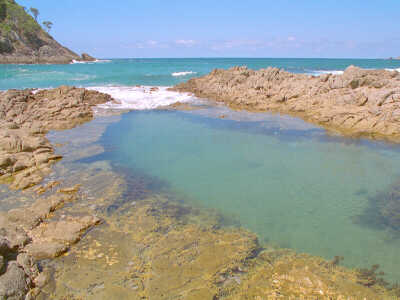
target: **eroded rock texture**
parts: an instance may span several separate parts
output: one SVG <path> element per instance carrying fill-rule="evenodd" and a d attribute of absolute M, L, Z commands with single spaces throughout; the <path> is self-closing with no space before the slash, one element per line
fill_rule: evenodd
<path fill-rule="evenodd" d="M 135 202 L 134 206 L 128 204 L 120 208 L 119 214 L 106 218 L 106 225 L 99 227 L 85 240 L 84 245 L 80 244 L 66 256 L 60 258 L 62 267 L 57 272 L 57 281 L 54 289 L 46 286 L 39 299 L 150 299 L 158 300 L 177 299 L 209 300 L 224 299 L 343 299 L 395 299 L 395 296 L 378 283 L 367 285 L 360 281 L 360 276 L 357 271 L 340 267 L 335 260 L 327 261 L 321 258 L 303 254 L 297 254 L 293 250 L 270 248 L 260 245 L 255 235 L 243 229 L 221 227 L 217 218 L 208 213 L 196 212 L 187 207 L 156 197 Z M 78 265 L 80 272 L 76 272 Z"/>
<path fill-rule="evenodd" d="M 346 135 L 359 136 L 366 136 L 391 140 L 396 142 L 400 141 L 400 73 L 395 71 L 377 70 L 366 70 L 353 66 L 349 66 L 342 75 L 325 74 L 319 77 L 300 74 L 293 74 L 277 68 L 269 68 L 256 71 L 243 67 L 235 67 L 228 70 L 222 70 L 218 69 L 203 77 L 190 79 L 188 82 L 177 85 L 174 90 L 194 93 L 198 97 L 207 98 L 222 102 L 235 109 L 244 109 L 254 111 L 270 111 L 291 114 Z"/>
<path fill-rule="evenodd" d="M 70 216 L 60 220 L 48 220 L 54 212 L 65 204 L 76 200 L 76 193 L 57 193 L 45 198 L 40 198 L 30 206 L 11 210 L 0 214 L 0 299 L 31 299 L 36 292 L 35 287 L 40 289 L 44 274 L 40 274 L 36 261 L 43 259 L 56 257 L 67 251 L 70 246 L 78 241 L 87 229 L 99 223 L 100 219 L 94 216 L 89 215 L 81 217 L 76 217 Z"/>
<path fill-rule="evenodd" d="M 109 95 L 74 87 L 63 86 L 58 88 L 49 90 L 41 90 L 35 93 L 31 90 L 9 90 L 0 94 L 0 181 L 9 181 L 14 189 L 24 189 L 30 187 L 40 182 L 44 176 L 51 172 L 50 165 L 62 157 L 54 154 L 54 148 L 45 137 L 45 133 L 50 130 L 70 129 L 93 118 L 92 106 L 112 100 Z"/>

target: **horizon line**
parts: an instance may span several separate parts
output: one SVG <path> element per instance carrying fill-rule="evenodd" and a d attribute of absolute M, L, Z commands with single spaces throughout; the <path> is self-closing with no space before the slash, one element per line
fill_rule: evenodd
<path fill-rule="evenodd" d="M 344 60 L 348 59 L 357 60 L 379 60 L 400 61 L 400 59 L 394 57 L 382 58 L 371 58 L 351 57 L 347 57 L 343 58 L 337 57 L 258 57 L 236 56 L 203 56 L 205 57 L 200 56 L 196 57 L 196 56 L 191 57 L 186 57 L 95 57 L 98 59 L 324 59 L 339 60 L 343 59 Z"/>

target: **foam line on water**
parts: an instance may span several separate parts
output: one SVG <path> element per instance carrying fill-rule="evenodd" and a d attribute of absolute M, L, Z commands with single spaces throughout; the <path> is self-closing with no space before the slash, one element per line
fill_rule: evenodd
<path fill-rule="evenodd" d="M 184 76 L 192 74 L 196 74 L 198 72 L 188 71 L 184 71 L 182 72 L 173 72 L 171 75 L 175 77 Z"/>
<path fill-rule="evenodd" d="M 121 109 L 126 109 L 145 110 L 154 109 L 161 106 L 166 106 L 178 102 L 185 103 L 194 102 L 196 98 L 187 93 L 181 93 L 168 90 L 168 87 L 144 86 L 100 86 L 96 87 L 89 87 L 88 89 L 94 90 L 111 95 L 118 103 L 109 102 L 98 106 L 102 108 Z"/>
<path fill-rule="evenodd" d="M 386 68 L 385 70 L 390 71 L 395 71 L 400 72 L 400 68 L 394 69 L 390 68 Z"/>
<path fill-rule="evenodd" d="M 320 76 L 324 74 L 340 75 L 344 73 L 344 71 L 340 70 L 313 70 L 305 73 L 311 75 L 316 76 Z"/>
<path fill-rule="evenodd" d="M 111 60 L 102 60 L 97 59 L 94 61 L 85 61 L 71 60 L 73 61 L 69 64 L 87 64 L 98 63 L 102 63 L 111 62 Z"/>

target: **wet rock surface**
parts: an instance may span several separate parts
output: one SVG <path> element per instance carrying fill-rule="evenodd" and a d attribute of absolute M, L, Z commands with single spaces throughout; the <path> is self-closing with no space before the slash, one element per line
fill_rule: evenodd
<path fill-rule="evenodd" d="M 202 210 L 196 210 L 169 200 L 161 196 L 154 195 L 149 198 L 125 204 L 116 213 L 105 218 L 105 224 L 90 232 L 86 239 L 65 255 L 47 265 L 56 269 L 55 280 L 43 288 L 37 299 L 218 299 L 302 299 L 352 299 L 394 299 L 393 295 L 378 284 L 369 287 L 359 283 L 359 277 L 357 271 L 346 269 L 326 260 L 304 254 L 298 254 L 291 250 L 273 248 L 259 243 L 255 235 L 241 228 L 221 226 L 218 216 Z"/>
<path fill-rule="evenodd" d="M 54 148 L 44 136 L 50 130 L 59 130 L 72 128 L 93 118 L 92 107 L 98 104 L 107 102 L 112 99 L 109 95 L 74 87 L 63 86 L 56 89 L 33 92 L 33 90 L 10 90 L 0 93 L 0 182 L 10 183 L 12 188 L 19 189 L 25 189 L 39 183 L 47 175 L 51 172 L 50 166 L 56 161 L 62 158 L 54 153 Z"/>
<path fill-rule="evenodd" d="M 217 69 L 205 76 L 198 78 L 194 78 L 173 88 L 174 90 L 193 93 L 197 96 L 223 102 L 232 108 L 254 111 L 270 111 L 294 115 L 316 124 L 321 125 L 333 131 L 352 136 L 364 136 L 385 139 L 396 142 L 400 142 L 400 73 L 395 71 L 377 70 L 365 70 L 351 65 L 340 75 L 325 74 L 318 77 L 301 74 L 293 74 L 277 68 L 269 68 L 256 71 L 243 67 L 235 67 L 228 70 Z"/>

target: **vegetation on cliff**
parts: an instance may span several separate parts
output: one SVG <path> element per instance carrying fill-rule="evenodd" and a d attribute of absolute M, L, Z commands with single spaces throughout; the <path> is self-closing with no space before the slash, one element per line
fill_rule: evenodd
<path fill-rule="evenodd" d="M 42 30 L 39 24 L 35 21 L 33 17 L 26 13 L 23 7 L 18 5 L 12 0 L 0 0 L 0 29 L 1 33 L 0 48 L 0 53 L 10 53 L 15 50 L 13 43 L 13 39 L 18 38 L 34 49 L 38 49 L 44 44 L 39 38 L 35 38 L 40 32 Z"/>
<path fill-rule="evenodd" d="M 56 41 L 38 24 L 37 19 L 39 12 L 36 8 L 31 8 L 32 16 L 23 7 L 19 5 L 13 0 L 0 0 L 0 63 L 68 63 L 74 60 L 82 60 L 80 56 L 61 45 Z M 45 20 L 44 25 L 49 32 L 52 23 Z"/>

